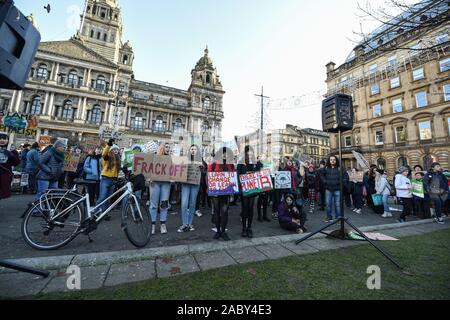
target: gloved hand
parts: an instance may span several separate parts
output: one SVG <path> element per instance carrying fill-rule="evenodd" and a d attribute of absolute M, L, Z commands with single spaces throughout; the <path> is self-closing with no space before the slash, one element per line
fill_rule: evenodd
<path fill-rule="evenodd" d="M 110 139 L 108 142 L 108 144 L 110 147 L 113 146 L 113 145 L 115 141 L 114 139 Z"/>

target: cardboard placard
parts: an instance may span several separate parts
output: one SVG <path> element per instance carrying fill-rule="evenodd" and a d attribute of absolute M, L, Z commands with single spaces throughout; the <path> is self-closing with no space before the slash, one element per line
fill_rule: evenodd
<path fill-rule="evenodd" d="M 411 181 L 412 185 L 412 192 L 414 196 L 424 199 L 422 198 L 425 198 L 424 192 L 425 193 L 424 189 L 424 185 L 422 181 L 418 180 L 413 180 Z"/>
<path fill-rule="evenodd" d="M 188 165 L 187 184 L 198 185 L 200 185 L 201 177 L 201 172 L 200 163 L 192 163 Z"/>
<path fill-rule="evenodd" d="M 142 153 L 154 153 L 158 150 L 159 144 L 158 142 L 154 141 L 150 141 L 141 146 L 142 150 Z"/>
<path fill-rule="evenodd" d="M 65 154 L 64 167 L 64 171 L 71 172 L 75 172 L 77 171 L 77 167 L 80 162 L 81 158 L 81 155 L 79 154 L 73 154 L 67 153 Z"/>
<path fill-rule="evenodd" d="M 25 114 L 13 112 L 9 112 L 5 113 L 3 111 L 0 115 L 0 132 L 13 133 L 17 135 L 33 136 L 33 137 L 37 136 L 39 121 L 37 116 L 32 114 Z"/>
<path fill-rule="evenodd" d="M 239 176 L 239 179 L 243 194 L 244 197 L 248 197 L 257 194 L 265 192 L 272 191 L 273 190 L 273 186 L 270 174 L 270 169 L 268 170 L 262 170 L 258 172 L 243 175 Z"/>
<path fill-rule="evenodd" d="M 187 157 L 160 156 L 153 154 L 148 154 L 140 153 L 134 155 L 134 162 L 132 170 L 135 175 L 143 174 L 146 179 L 156 182 L 187 182 L 188 161 Z"/>
<path fill-rule="evenodd" d="M 134 162 L 134 158 L 136 154 L 140 153 L 142 153 L 136 150 L 128 150 L 124 150 L 124 151 L 122 155 L 122 166 L 123 166 L 127 165 L 127 169 L 130 171 L 132 170 Z"/>
<path fill-rule="evenodd" d="M 49 136 L 40 136 L 39 141 L 38 143 L 40 148 L 44 148 L 50 145 L 51 145 L 51 137 Z"/>
<path fill-rule="evenodd" d="M 208 172 L 208 196 L 217 196 L 238 194 L 239 192 L 237 172 Z"/>
<path fill-rule="evenodd" d="M 83 143 L 83 147 L 84 151 L 86 154 L 90 154 L 94 152 L 97 147 L 100 147 L 100 140 L 96 137 L 86 137 Z"/>
<path fill-rule="evenodd" d="M 275 189 L 291 189 L 292 187 L 292 181 L 291 172 L 287 171 L 277 171 L 279 172 L 275 172 Z"/>
<path fill-rule="evenodd" d="M 23 187 L 28 186 L 29 174 L 23 173 L 21 175 L 20 185 Z"/>
<path fill-rule="evenodd" d="M 353 156 L 354 156 L 361 168 L 365 168 L 369 169 L 370 167 L 370 166 L 369 162 L 365 159 L 363 155 L 355 151 L 352 151 Z"/>

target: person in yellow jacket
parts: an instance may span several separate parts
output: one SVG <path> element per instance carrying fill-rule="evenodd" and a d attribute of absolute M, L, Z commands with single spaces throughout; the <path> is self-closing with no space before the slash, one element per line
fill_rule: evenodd
<path fill-rule="evenodd" d="M 114 193 L 115 183 L 118 177 L 121 166 L 121 161 L 119 153 L 120 149 L 117 145 L 114 144 L 114 139 L 110 139 L 108 143 L 105 147 L 102 154 L 102 172 L 101 177 L 99 197 L 96 203 L 97 206 Z M 107 202 L 101 206 L 102 211 L 104 211 L 109 207 Z M 108 215 L 105 220 L 109 220 L 110 218 Z M 96 213 L 101 214 L 101 211 Z"/>

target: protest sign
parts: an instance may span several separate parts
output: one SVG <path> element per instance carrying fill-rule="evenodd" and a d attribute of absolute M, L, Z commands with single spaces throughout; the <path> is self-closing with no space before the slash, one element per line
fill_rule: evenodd
<path fill-rule="evenodd" d="M 187 169 L 188 159 L 184 157 L 159 156 L 154 154 L 148 154 L 140 153 L 134 155 L 134 162 L 132 170 L 134 174 L 143 174 L 147 180 L 158 182 L 187 182 Z"/>
<path fill-rule="evenodd" d="M 25 114 L 13 112 L 8 112 L 6 113 L 0 113 L 0 132 L 4 132 L 9 134 L 14 133 L 18 135 L 33 136 L 33 137 L 37 136 L 38 126 L 39 123 L 37 115 Z"/>
<path fill-rule="evenodd" d="M 239 179 L 243 194 L 244 197 L 248 197 L 257 194 L 273 190 L 273 186 L 270 175 L 270 169 L 268 170 L 261 170 L 261 171 L 249 174 L 239 175 Z"/>
<path fill-rule="evenodd" d="M 71 172 L 75 172 L 77 171 L 77 167 L 81 159 L 81 155 L 79 154 L 73 154 L 67 153 L 65 154 L 64 167 L 64 171 Z"/>
<path fill-rule="evenodd" d="M 240 193 L 239 192 L 237 172 L 208 172 L 208 196 L 212 196 L 231 195 Z"/>
<path fill-rule="evenodd" d="M 275 172 L 275 189 L 290 189 L 292 188 L 291 173 L 292 172 L 286 171 L 277 171 L 279 172 Z"/>
<path fill-rule="evenodd" d="M 20 183 L 21 187 L 23 187 L 28 186 L 29 174 L 23 173 L 22 172 L 21 177 Z"/>
<path fill-rule="evenodd" d="M 85 137 L 83 144 L 83 148 L 85 153 L 88 154 L 90 154 L 94 152 L 97 147 L 100 147 L 100 141 L 98 137 Z"/>
<path fill-rule="evenodd" d="M 159 144 L 158 142 L 154 141 L 150 141 L 141 146 L 142 153 L 154 153 L 158 150 Z"/>
<path fill-rule="evenodd" d="M 51 137 L 49 136 L 41 136 L 38 143 L 40 148 L 44 148 L 50 145 L 51 145 Z"/>
<path fill-rule="evenodd" d="M 122 155 L 122 166 L 127 166 L 127 168 L 130 172 L 132 170 L 134 162 L 134 155 L 142 152 L 135 150 L 133 150 L 125 149 Z"/>
<path fill-rule="evenodd" d="M 424 193 L 424 186 L 422 181 L 418 180 L 413 180 L 411 181 L 412 185 L 412 192 L 414 196 L 421 198 L 425 198 Z"/>
<path fill-rule="evenodd" d="M 188 165 L 187 184 L 198 185 L 200 185 L 201 175 L 200 163 L 192 163 Z"/>
<path fill-rule="evenodd" d="M 369 169 L 370 167 L 370 166 L 369 162 L 365 159 L 363 155 L 355 151 L 352 151 L 353 156 L 354 156 L 361 168 L 365 168 Z"/>

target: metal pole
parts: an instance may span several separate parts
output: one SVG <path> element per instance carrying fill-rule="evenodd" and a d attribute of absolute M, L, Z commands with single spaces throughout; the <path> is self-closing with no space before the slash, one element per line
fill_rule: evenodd
<path fill-rule="evenodd" d="M 78 31 L 79 36 L 81 36 L 86 14 L 88 2 L 88 0 L 85 0 L 85 7 L 83 13 L 82 20 L 81 20 L 79 32 Z"/>
<path fill-rule="evenodd" d="M 344 202 L 343 196 L 344 198 L 343 187 L 343 175 L 344 177 L 343 170 L 342 147 L 342 137 L 341 130 L 338 131 L 339 144 L 338 142 L 339 153 L 340 173 L 340 201 L 339 206 L 340 204 L 340 208 L 341 226 L 342 238 L 345 239 L 345 235 L 344 216 L 345 218 L 344 211 Z"/>

